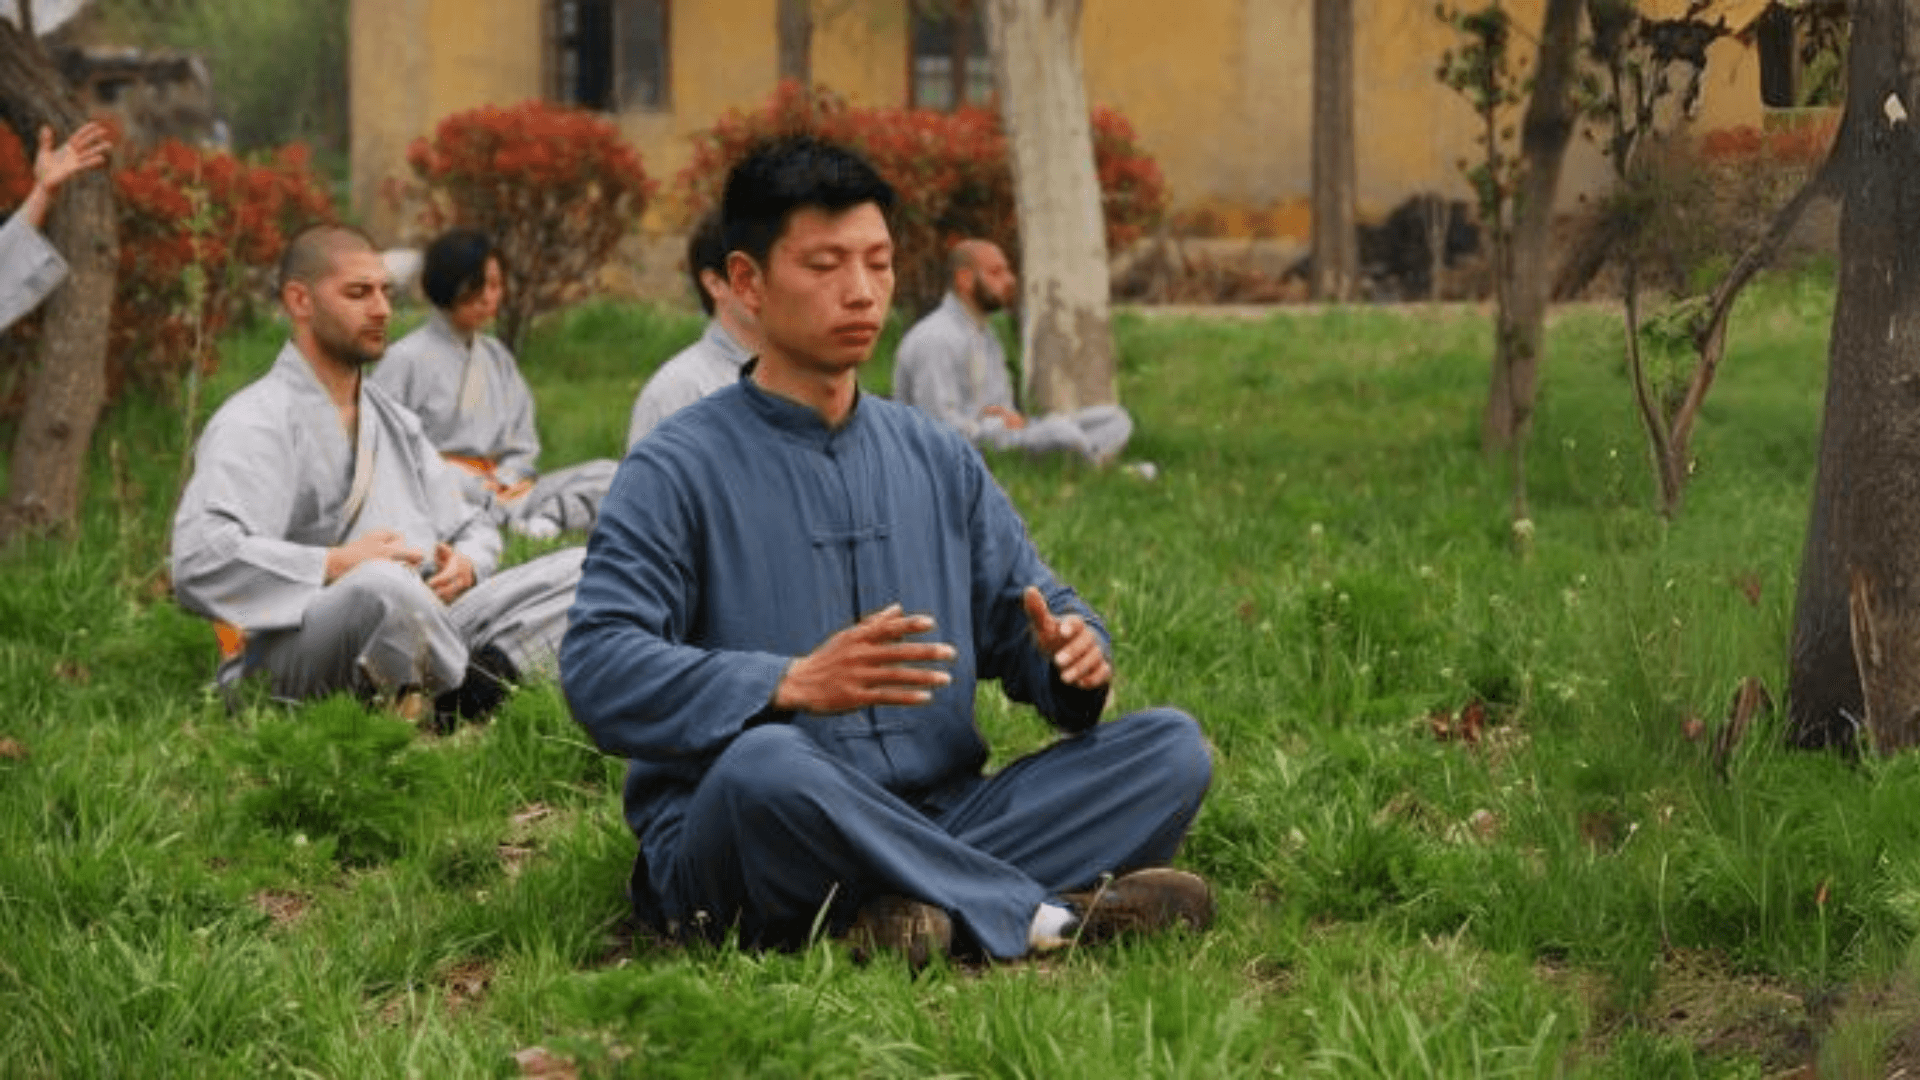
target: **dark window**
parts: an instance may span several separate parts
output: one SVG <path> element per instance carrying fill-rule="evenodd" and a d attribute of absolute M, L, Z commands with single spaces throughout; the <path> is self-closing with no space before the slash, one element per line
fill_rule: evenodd
<path fill-rule="evenodd" d="M 616 27 L 619 44 L 619 103 L 622 108 L 659 109 L 667 107 L 670 101 L 668 79 L 669 71 L 668 0 L 622 0 L 617 9 Z"/>
<path fill-rule="evenodd" d="M 910 41 L 909 104 L 914 107 L 950 110 L 961 104 L 989 105 L 993 95 L 993 80 L 984 24 L 984 0 L 913 0 Z"/>
<path fill-rule="evenodd" d="M 668 14 L 669 0 L 553 0 L 548 8 L 550 95 L 558 101 L 604 111 L 627 109 L 664 109 L 670 104 Z"/>
<path fill-rule="evenodd" d="M 1754 40 L 1760 66 L 1761 97 L 1764 105 L 1773 109 L 1839 105 L 1844 99 L 1846 41 L 1849 29 L 1848 10 L 1844 0 L 1807 0 L 1790 8 L 1775 2 L 1754 23 Z"/>
<path fill-rule="evenodd" d="M 1777 6 L 1768 8 L 1755 24 L 1755 39 L 1760 67 L 1760 88 L 1763 105 L 1774 108 L 1789 108 L 1795 105 L 1795 78 L 1796 56 L 1794 22 L 1791 13 Z"/>

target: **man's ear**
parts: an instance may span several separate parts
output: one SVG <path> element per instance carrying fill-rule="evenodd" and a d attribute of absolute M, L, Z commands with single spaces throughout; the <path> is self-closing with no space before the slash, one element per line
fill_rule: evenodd
<path fill-rule="evenodd" d="M 310 286 L 304 281 L 294 280 L 286 283 L 281 290 L 280 298 L 290 317 L 299 320 L 310 318 L 313 308 L 313 300 Z"/>
<path fill-rule="evenodd" d="M 745 252 L 735 250 L 726 257 L 727 284 L 750 313 L 758 316 L 763 302 L 764 270 Z"/>

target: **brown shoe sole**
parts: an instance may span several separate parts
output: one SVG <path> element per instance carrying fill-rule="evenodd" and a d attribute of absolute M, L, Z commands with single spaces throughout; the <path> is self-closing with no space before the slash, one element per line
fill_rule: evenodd
<path fill-rule="evenodd" d="M 1127 873 L 1101 887 L 1064 896 L 1082 916 L 1078 939 L 1084 942 L 1103 941 L 1122 934 L 1159 932 L 1181 924 L 1194 931 L 1204 931 L 1214 923 L 1215 903 L 1210 885 L 1198 875 L 1169 868 L 1148 868 Z"/>
<path fill-rule="evenodd" d="M 859 912 L 846 934 L 855 962 L 865 963 L 882 950 L 904 955 L 911 969 L 918 970 L 926 966 L 934 956 L 949 954 L 952 937 L 951 921 L 946 912 L 931 905 L 896 895 L 883 895 L 867 903 Z"/>

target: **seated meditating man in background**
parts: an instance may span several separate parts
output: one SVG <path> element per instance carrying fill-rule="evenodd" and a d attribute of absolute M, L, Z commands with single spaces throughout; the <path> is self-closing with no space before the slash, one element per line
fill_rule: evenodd
<path fill-rule="evenodd" d="M 757 351 L 758 333 L 755 319 L 735 295 L 725 276 L 726 255 L 718 207 L 702 217 L 689 239 L 686 261 L 693 289 L 709 319 L 702 337 L 660 366 L 644 386 L 633 407 L 627 443 L 630 448 L 669 415 L 711 393 L 739 380 L 741 370 Z"/>
<path fill-rule="evenodd" d="M 211 418 L 194 451 L 194 470 L 173 520 L 172 583 L 182 607 L 217 621 L 223 656 L 218 680 L 225 686 L 254 671 L 265 672 L 281 699 L 306 699 L 344 690 L 391 702 L 410 719 L 424 719 L 430 705 L 438 722 L 481 715 L 497 704 L 510 680 L 552 670 L 585 550 L 575 546 L 494 574 L 501 547 L 500 533 L 481 507 L 464 499 L 456 478 L 410 412 L 362 374 L 384 352 L 390 311 L 387 272 L 378 252 L 362 234 L 344 226 L 318 226 L 296 235 L 281 262 L 280 298 L 292 325 L 291 338 L 266 374 L 233 395 Z"/>
<path fill-rule="evenodd" d="M 505 343 L 484 331 L 497 314 L 504 292 L 504 268 L 494 244 L 483 232 L 456 228 L 435 239 L 426 250 L 420 283 L 433 308 L 425 324 L 393 344 L 370 379 L 418 416 L 429 439 L 463 473 L 466 496 L 488 508 L 495 522 L 519 534 L 540 539 L 591 526 L 618 463 L 608 459 L 593 460 L 542 475 L 537 470 L 541 449 L 532 394 Z"/>
<path fill-rule="evenodd" d="M 955 246 L 949 259 L 950 288 L 941 305 L 909 329 L 898 346 L 894 374 L 894 397 L 921 409 L 955 429 L 981 449 L 1074 453 L 1098 465 L 1118 457 L 1132 433 L 1132 417 L 1118 404 L 1092 405 L 1070 412 L 1028 418 L 1016 410 L 1005 351 L 987 318 L 1011 303 L 1018 281 L 1002 250 L 989 240 L 969 239 Z"/>
<path fill-rule="evenodd" d="M 741 379 L 677 412 L 628 451 L 593 534 L 562 652 L 562 684 L 573 713 L 602 750 L 629 760 L 624 811 L 640 845 L 630 888 L 638 916 L 659 931 L 738 936 L 745 945 L 796 945 L 819 924 L 918 960 L 951 947 L 1004 959 L 1127 931 L 1210 924 L 1214 902 L 1204 879 L 1167 867 L 1197 814 L 1211 779 L 1211 756 L 1195 719 L 1168 707 L 1101 720 L 1112 679 L 1108 634 L 1090 607 L 1039 558 L 1017 513 L 972 446 L 916 410 L 861 392 L 856 378 L 882 330 L 893 288 L 892 189 L 855 153 L 805 136 L 761 146 L 730 171 L 723 202 L 731 286 L 760 322 L 760 354 Z M 1067 736 L 988 775 L 989 749 L 974 718 L 975 683 L 989 678 Z"/>

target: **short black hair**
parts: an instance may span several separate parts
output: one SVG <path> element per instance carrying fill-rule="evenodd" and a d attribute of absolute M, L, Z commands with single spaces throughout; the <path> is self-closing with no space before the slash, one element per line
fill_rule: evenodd
<path fill-rule="evenodd" d="M 455 228 L 442 234 L 431 243 L 425 252 L 421 281 L 423 292 L 434 306 L 444 310 L 450 308 L 484 287 L 487 259 L 500 259 L 497 247 L 487 234 L 471 228 Z"/>
<path fill-rule="evenodd" d="M 808 134 L 766 140 L 755 147 L 729 171 L 722 201 L 726 249 L 742 252 L 764 266 L 773 244 L 783 234 L 794 211 L 812 208 L 836 213 L 872 202 L 887 216 L 895 204 L 895 192 L 864 157 L 847 148 Z"/>
<path fill-rule="evenodd" d="M 702 216 L 689 238 L 686 256 L 687 271 L 695 294 L 708 317 L 714 315 L 716 304 L 700 279 L 703 271 L 712 271 L 723 279 L 728 275 L 725 267 L 727 252 L 720 208 L 715 207 Z"/>

